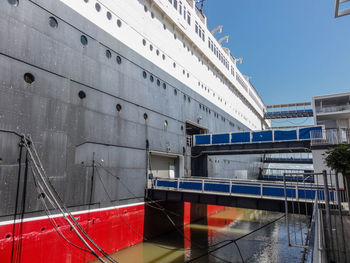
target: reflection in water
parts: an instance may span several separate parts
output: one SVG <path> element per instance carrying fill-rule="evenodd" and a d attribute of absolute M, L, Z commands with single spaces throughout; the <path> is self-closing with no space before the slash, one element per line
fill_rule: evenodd
<path fill-rule="evenodd" d="M 187 225 L 180 231 L 175 231 L 148 241 L 143 242 L 117 252 L 111 255 L 120 263 L 129 262 L 136 263 L 143 262 L 147 263 L 162 262 L 174 263 L 187 261 L 196 263 L 201 262 L 242 262 L 242 258 L 247 262 L 259 262 L 263 263 L 278 262 L 300 262 L 302 256 L 300 248 L 288 247 L 286 226 L 283 214 L 271 212 L 245 209 L 231 208 L 226 208 L 202 220 Z M 294 221 L 290 219 L 296 228 L 306 230 L 309 218 L 305 217 L 294 217 Z M 226 240 L 231 240 L 239 238 L 275 220 L 276 221 L 261 229 L 240 239 L 236 242 L 237 246 L 233 243 Z M 295 234 L 296 241 L 300 242 L 301 236 Z"/>

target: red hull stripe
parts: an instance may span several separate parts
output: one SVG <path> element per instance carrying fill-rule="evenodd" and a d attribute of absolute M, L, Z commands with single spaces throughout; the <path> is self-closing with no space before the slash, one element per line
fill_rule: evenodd
<path fill-rule="evenodd" d="M 0 225 L 0 262 L 11 262 L 12 248 L 14 243 L 15 251 L 13 257 L 14 259 L 19 258 L 21 263 L 47 262 L 54 263 L 73 263 L 86 262 L 95 258 L 94 256 L 70 245 L 61 237 L 53 227 L 47 217 L 37 217 L 39 218 L 25 219 L 22 224 L 18 221 L 14 226 L 12 221 L 2 222 Z M 144 226 L 144 203 L 131 205 L 101 209 L 73 213 L 79 223 L 95 242 L 108 253 L 110 253 L 135 244 L 142 241 Z M 85 248 L 81 242 L 61 216 L 54 216 L 52 220 L 59 224 L 59 230 L 73 243 L 81 247 Z M 13 227 L 15 227 L 15 234 L 13 239 Z M 20 242 L 20 235 L 22 237 Z"/>

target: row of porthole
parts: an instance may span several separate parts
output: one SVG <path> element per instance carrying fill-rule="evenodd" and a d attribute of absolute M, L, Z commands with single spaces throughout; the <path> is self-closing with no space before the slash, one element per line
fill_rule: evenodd
<path fill-rule="evenodd" d="M 101 5 L 99 3 L 95 3 L 95 8 L 97 12 L 100 12 L 101 10 Z M 107 11 L 106 14 L 107 19 L 110 20 L 112 19 L 112 15 L 111 12 Z M 120 19 L 117 19 L 117 26 L 120 27 L 122 26 L 122 23 Z M 85 3 L 88 3 L 89 0 L 84 0 Z"/>
<path fill-rule="evenodd" d="M 147 72 L 145 71 L 143 71 L 143 78 L 146 79 L 147 77 Z M 153 84 L 154 80 L 154 76 L 152 75 L 150 75 L 150 80 Z M 156 82 L 157 84 L 157 86 L 161 86 L 161 82 L 158 78 Z M 165 88 L 166 90 L 167 85 L 166 87 L 166 83 L 163 82 L 162 86 L 164 90 Z"/>
<path fill-rule="evenodd" d="M 84 91 L 80 90 L 78 93 L 78 97 L 81 99 L 85 99 L 86 97 L 86 93 Z M 122 106 L 119 104 L 116 105 L 116 109 L 119 113 L 122 109 Z M 143 117 L 146 121 L 148 118 L 148 117 L 147 113 L 144 113 Z M 168 126 L 168 122 L 166 119 L 164 122 L 164 127 L 166 128 Z M 181 126 L 181 130 L 183 130 L 183 126 Z"/>
<path fill-rule="evenodd" d="M 105 53 L 106 57 L 109 59 L 113 58 L 112 57 L 112 53 L 111 51 L 107 49 Z M 122 62 L 122 60 L 120 56 L 118 54 L 116 57 L 116 62 L 119 64 L 123 63 Z"/>
<path fill-rule="evenodd" d="M 146 46 L 146 41 L 147 40 L 143 39 L 143 45 Z M 203 64 L 204 64 L 203 61 L 201 61 L 200 57 L 198 57 L 198 61 Z M 223 99 L 219 97 L 218 96 L 218 100 L 221 102 L 223 102 Z M 146 13 L 148 10 L 146 4 L 144 7 Z M 151 43 L 150 45 L 150 49 L 152 52 L 153 48 L 153 46 Z M 176 68 L 176 64 L 177 63 L 173 62 L 173 67 Z M 205 87 L 206 91 L 207 89 L 208 93 L 210 93 L 210 89 Z M 163 26 L 164 30 L 166 30 L 166 26 L 164 23 Z M 156 52 L 158 56 L 159 55 L 159 51 L 158 48 Z M 183 75 L 185 75 L 186 73 L 184 69 L 183 71 Z M 175 33 L 174 34 L 174 38 L 176 39 L 177 37 Z M 184 48 L 186 48 L 186 46 L 184 42 L 183 43 Z M 165 56 L 163 53 L 163 60 L 165 60 Z M 187 73 L 187 77 L 188 79 L 189 77 L 189 73 Z M 223 83 L 224 83 L 223 80 L 222 81 L 220 77 L 220 81 Z M 215 93 L 213 93 L 213 97 L 215 97 Z M 225 100 L 225 105 L 227 105 L 226 101 Z M 208 69 L 209 71 L 209 67 L 208 65 Z M 200 86 L 200 82 L 198 82 L 199 84 Z M 214 71 L 213 74 L 215 75 Z M 203 89 L 203 84 L 202 87 Z M 153 16 L 152 17 L 153 19 Z M 217 78 L 217 75 L 216 76 Z M 174 92 L 175 94 L 175 91 Z"/>
<path fill-rule="evenodd" d="M 185 94 L 184 95 L 184 99 L 186 102 L 186 99 L 189 103 L 191 102 L 191 98 Z M 143 78 L 147 79 L 147 72 L 145 71 L 143 71 Z M 150 75 L 150 80 L 153 84 L 154 80 L 154 76 L 152 75 Z M 176 96 L 178 92 L 178 91 L 175 87 L 174 89 L 174 95 Z M 161 83 L 159 79 L 158 78 L 156 82 L 158 87 Z M 166 83 L 163 83 L 163 88 L 166 89 Z"/>
<path fill-rule="evenodd" d="M 145 47 L 147 43 L 145 39 L 143 39 L 142 42 L 142 43 Z M 151 44 L 149 45 L 150 51 L 153 51 L 153 45 Z M 156 53 L 158 57 L 160 54 L 160 52 L 157 48 Z M 165 54 L 162 54 L 162 59 L 165 60 L 166 58 Z"/>

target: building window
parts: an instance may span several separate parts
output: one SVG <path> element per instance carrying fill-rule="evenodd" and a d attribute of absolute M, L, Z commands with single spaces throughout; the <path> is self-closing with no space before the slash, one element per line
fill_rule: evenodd
<path fill-rule="evenodd" d="M 189 11 L 187 13 L 187 22 L 190 26 L 191 24 L 191 15 Z"/>
<path fill-rule="evenodd" d="M 120 19 L 118 19 L 117 22 L 117 26 L 120 27 L 122 26 L 122 23 Z"/>
<path fill-rule="evenodd" d="M 177 10 L 177 0 L 174 0 L 173 4 L 175 9 Z"/>
<path fill-rule="evenodd" d="M 182 15 L 182 3 L 183 2 L 179 1 L 179 14 Z"/>

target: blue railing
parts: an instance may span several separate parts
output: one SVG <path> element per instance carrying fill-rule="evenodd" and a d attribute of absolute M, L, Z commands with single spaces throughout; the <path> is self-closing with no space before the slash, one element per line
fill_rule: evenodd
<path fill-rule="evenodd" d="M 313 110 L 311 109 L 304 109 L 302 110 L 294 110 L 276 111 L 266 112 L 265 114 L 265 118 L 277 117 L 288 116 L 313 116 Z"/>
<path fill-rule="evenodd" d="M 200 192 L 212 194 L 229 195 L 242 195 L 259 198 L 278 198 L 283 199 L 285 195 L 284 185 L 280 183 L 265 182 L 252 180 L 248 181 L 240 180 L 204 178 L 199 179 L 189 178 L 178 178 L 174 179 L 160 178 L 154 178 L 152 184 L 153 188 L 158 189 L 163 189 L 175 191 L 194 192 Z M 314 200 L 317 193 L 319 200 L 324 200 L 324 194 L 323 187 L 312 184 L 305 183 L 301 184 L 287 182 L 286 191 L 287 197 L 296 200 Z M 330 200 L 334 201 L 335 194 L 331 190 L 330 195 Z"/>
<path fill-rule="evenodd" d="M 311 131 L 313 135 L 313 139 L 323 139 L 323 126 L 313 126 L 311 127 L 306 127 L 287 130 L 275 129 L 276 130 L 253 131 L 238 132 L 228 133 L 212 134 L 196 135 L 193 136 L 193 146 L 209 145 L 230 144 L 260 143 L 265 142 L 275 142 L 292 141 L 296 141 L 311 140 Z M 315 136 L 319 136 L 319 138 L 314 138 Z"/>

